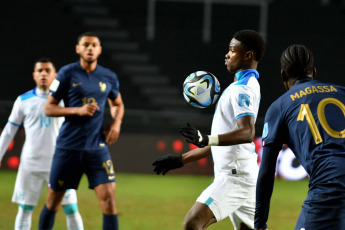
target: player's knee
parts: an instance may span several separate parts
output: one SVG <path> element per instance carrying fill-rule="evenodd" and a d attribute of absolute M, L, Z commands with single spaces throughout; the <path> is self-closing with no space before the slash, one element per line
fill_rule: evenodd
<path fill-rule="evenodd" d="M 197 217 L 192 217 L 190 216 L 188 214 L 184 220 L 183 225 L 183 229 L 186 230 L 195 230 L 202 229 L 200 223 L 200 222 Z"/>
<path fill-rule="evenodd" d="M 250 228 L 246 225 L 247 224 L 242 223 L 240 225 L 240 230 L 254 230 Z"/>
<path fill-rule="evenodd" d="M 64 204 L 63 209 L 66 215 L 70 215 L 75 213 L 78 212 L 78 207 L 77 203 L 73 203 L 75 204 L 71 204 L 65 205 Z"/>
<path fill-rule="evenodd" d="M 21 205 L 20 203 L 19 208 L 25 211 L 33 211 L 34 207 L 35 206 L 29 205 Z"/>

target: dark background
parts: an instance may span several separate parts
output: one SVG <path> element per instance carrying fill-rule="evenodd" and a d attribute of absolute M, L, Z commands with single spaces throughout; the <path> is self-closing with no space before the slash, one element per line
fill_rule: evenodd
<path fill-rule="evenodd" d="M 105 0 L 53 0 L 49 1 L 37 0 L 28 1 L 10 0 L 2 0 L 0 4 L 0 28 L 1 34 L 0 51 L 0 104 L 0 127 L 4 127 L 16 97 L 34 87 L 32 76 L 33 62 L 40 57 L 50 57 L 59 68 L 66 64 L 78 60 L 75 50 L 77 36 L 86 31 L 115 31 L 115 35 L 101 36 L 103 52 L 99 63 L 117 72 L 121 85 L 121 91 L 126 108 L 126 112 L 122 128 L 122 135 L 118 144 L 111 147 L 114 158 L 119 160 L 119 171 L 149 172 L 149 164 L 158 156 L 170 152 L 178 152 L 173 145 L 175 140 L 182 140 L 178 135 L 178 127 L 188 121 L 194 123 L 205 132 L 209 133 L 214 107 L 203 110 L 190 107 L 182 99 L 182 84 L 187 75 L 198 70 L 208 70 L 218 77 L 223 91 L 233 80 L 233 75 L 228 73 L 224 65 L 224 57 L 228 50 L 229 42 L 236 31 L 243 29 L 259 29 L 260 7 L 248 5 L 213 4 L 212 13 L 212 35 L 210 43 L 203 43 L 202 36 L 203 3 L 159 1 L 156 4 L 156 35 L 153 41 L 146 40 L 147 10 L 148 0 L 123 0 L 119 1 Z M 327 4 L 314 0 L 271 0 L 269 4 L 265 55 L 259 67 L 262 100 L 256 127 L 257 136 L 261 135 L 265 112 L 271 103 L 286 91 L 280 79 L 280 55 L 287 46 L 297 43 L 306 45 L 314 52 L 318 80 L 345 85 L 345 79 L 342 72 L 345 62 L 344 46 L 345 42 L 345 11 L 341 1 L 331 1 Z M 115 55 L 129 52 L 140 59 L 132 61 Z M 87 21 L 99 19 L 111 20 L 110 25 L 100 25 Z M 158 77 L 151 82 L 142 82 L 143 76 Z M 157 146 L 164 141 L 166 147 L 160 150 Z M 18 155 L 20 147 L 14 152 L 5 156 Z M 183 152 L 189 148 L 183 143 Z M 164 79 L 164 88 L 159 82 Z M 109 122 L 109 117 L 105 117 L 105 123 Z M 120 161 L 129 162 L 122 165 Z"/>

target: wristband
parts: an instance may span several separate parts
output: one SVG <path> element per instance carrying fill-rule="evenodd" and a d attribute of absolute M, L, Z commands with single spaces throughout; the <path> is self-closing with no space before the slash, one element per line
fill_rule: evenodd
<path fill-rule="evenodd" d="M 215 136 L 208 135 L 209 141 L 208 146 L 218 146 L 219 144 L 219 139 L 218 135 L 213 135 Z"/>

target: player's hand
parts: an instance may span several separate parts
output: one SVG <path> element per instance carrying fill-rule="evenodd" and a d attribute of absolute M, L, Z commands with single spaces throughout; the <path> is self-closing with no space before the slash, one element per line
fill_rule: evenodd
<path fill-rule="evenodd" d="M 182 155 L 169 154 L 159 158 L 151 164 L 155 167 L 153 171 L 158 175 L 160 174 L 164 175 L 169 171 L 173 169 L 181 168 L 183 166 L 182 159 Z"/>
<path fill-rule="evenodd" d="M 208 136 L 203 134 L 198 130 L 191 125 L 192 124 L 187 123 L 187 125 L 185 125 L 180 128 L 180 132 L 182 136 L 186 137 L 186 141 L 189 143 L 191 143 L 199 147 L 204 147 L 208 145 L 209 141 L 209 140 Z"/>
<path fill-rule="evenodd" d="M 115 124 L 113 124 L 109 126 L 105 131 L 106 136 L 106 140 L 105 140 L 107 144 L 112 144 L 116 142 L 118 140 L 120 132 L 120 127 L 116 127 L 118 126 Z"/>
<path fill-rule="evenodd" d="M 81 116 L 88 116 L 92 117 L 96 111 L 96 110 L 100 110 L 100 108 L 99 108 L 97 103 L 92 103 L 88 104 L 85 104 L 81 107 L 79 107 L 78 115 Z"/>

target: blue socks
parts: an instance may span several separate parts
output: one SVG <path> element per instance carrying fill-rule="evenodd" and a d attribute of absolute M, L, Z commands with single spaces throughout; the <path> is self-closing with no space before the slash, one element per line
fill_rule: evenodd
<path fill-rule="evenodd" d="M 118 227 L 118 217 L 117 213 L 116 215 L 111 215 L 103 214 L 103 230 L 116 230 L 120 229 Z"/>
<path fill-rule="evenodd" d="M 45 204 L 41 212 L 39 220 L 39 230 L 51 230 L 54 224 L 56 212 L 48 210 L 46 206 Z"/>

